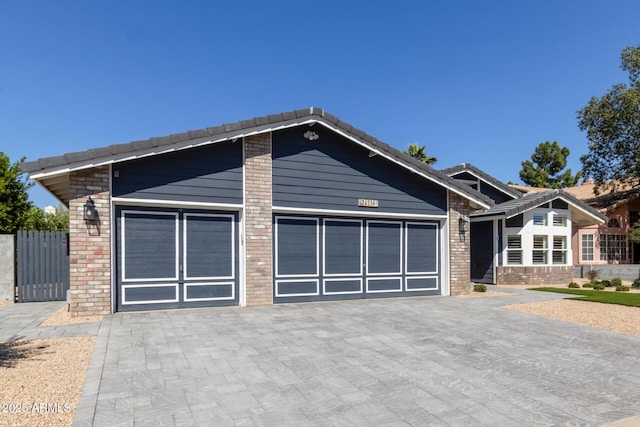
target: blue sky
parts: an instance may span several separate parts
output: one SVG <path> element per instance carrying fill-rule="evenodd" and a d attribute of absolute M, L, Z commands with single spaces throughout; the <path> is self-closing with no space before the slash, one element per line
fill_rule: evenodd
<path fill-rule="evenodd" d="M 637 0 L 473 1 L 248 1 L 58 1 L 4 0 L 0 16 L 0 149 L 14 161 L 25 155 L 28 160 L 194 129 L 316 105 L 383 141 L 404 150 L 410 142 L 426 146 L 428 154 L 437 157 L 437 169 L 468 161 L 503 181 L 519 182 L 518 172 L 540 142 L 548 140 L 570 148 L 569 167 L 580 170 L 579 156 L 587 152 L 586 136 L 577 127 L 576 112 L 593 96 L 600 96 L 615 83 L 628 81 L 618 64 L 623 47 L 640 45 L 640 4 Z M 30 191 L 31 200 L 41 207 L 59 203 L 39 187 Z"/>

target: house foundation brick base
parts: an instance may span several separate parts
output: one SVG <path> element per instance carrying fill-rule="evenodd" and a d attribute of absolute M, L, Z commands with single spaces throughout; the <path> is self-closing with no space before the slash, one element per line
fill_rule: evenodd
<path fill-rule="evenodd" d="M 519 285 L 542 286 L 550 284 L 569 284 L 573 279 L 573 266 L 541 266 L 537 267 L 529 266 L 525 267 L 521 266 L 503 266 L 497 268 L 497 285 Z"/>

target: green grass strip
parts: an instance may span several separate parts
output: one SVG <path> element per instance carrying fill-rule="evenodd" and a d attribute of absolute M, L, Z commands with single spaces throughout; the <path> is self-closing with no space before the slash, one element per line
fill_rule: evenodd
<path fill-rule="evenodd" d="M 581 289 L 559 288 L 543 287 L 539 288 L 531 288 L 530 290 L 549 292 L 562 293 L 581 296 L 574 298 L 567 298 L 571 299 L 621 305 L 635 307 L 640 307 L 640 294 L 636 293 L 620 292 L 600 291 Z"/>

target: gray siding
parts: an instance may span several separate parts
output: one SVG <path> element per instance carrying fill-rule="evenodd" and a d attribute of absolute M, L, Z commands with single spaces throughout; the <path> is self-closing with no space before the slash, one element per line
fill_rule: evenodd
<path fill-rule="evenodd" d="M 242 145 L 240 141 L 229 142 L 190 149 L 118 163 L 113 166 L 113 196 L 142 199 L 176 200 L 192 202 L 239 204 L 243 203 Z"/>
<path fill-rule="evenodd" d="M 478 185 L 473 185 L 472 188 L 479 190 L 483 194 L 489 197 L 493 200 L 498 204 L 514 199 L 515 198 L 494 187 L 484 180 L 478 178 L 471 174 L 467 172 L 462 172 L 457 174 L 451 175 L 452 178 L 459 180 L 467 180 L 476 181 L 480 183 L 478 189 Z"/>
<path fill-rule="evenodd" d="M 315 141 L 308 141 L 301 136 L 308 128 L 294 128 L 273 133 L 273 205 L 287 207 L 360 211 L 365 215 L 370 212 L 378 212 L 420 214 L 446 214 L 446 189 L 423 178 L 380 156 L 369 157 L 369 150 L 365 149 L 321 126 L 316 126 L 311 129 L 321 137 Z M 378 208 L 358 207 L 358 199 L 373 199 L 379 202 Z"/>

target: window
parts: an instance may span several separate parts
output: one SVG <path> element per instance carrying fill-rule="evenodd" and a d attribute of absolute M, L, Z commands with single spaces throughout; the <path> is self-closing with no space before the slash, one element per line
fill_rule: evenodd
<path fill-rule="evenodd" d="M 566 236 L 553 236 L 553 247 L 552 260 L 553 264 L 566 264 L 567 255 L 567 243 Z"/>
<path fill-rule="evenodd" d="M 559 215 L 555 214 L 553 216 L 553 226 L 560 227 L 566 227 L 567 225 L 567 217 L 563 215 Z"/>
<path fill-rule="evenodd" d="M 626 235 L 610 234 L 602 234 L 600 237 L 600 260 L 605 261 L 626 261 L 627 257 L 627 240 Z"/>
<path fill-rule="evenodd" d="M 511 218 L 506 219 L 506 227 L 510 227 L 513 228 L 517 227 L 519 228 L 523 227 L 524 223 L 524 218 L 522 214 L 520 214 L 516 216 Z"/>
<path fill-rule="evenodd" d="M 557 199 L 556 199 L 551 202 L 551 207 L 554 209 L 569 209 L 568 203 L 563 200 Z"/>
<path fill-rule="evenodd" d="M 581 238 L 581 257 L 582 261 L 594 261 L 594 234 L 583 234 Z"/>
<path fill-rule="evenodd" d="M 507 264 L 514 265 L 518 265 L 522 264 L 522 243 L 520 235 L 509 235 L 507 239 Z"/>
<path fill-rule="evenodd" d="M 620 228 L 620 224 L 617 218 L 612 218 L 608 220 L 608 222 L 607 227 L 612 228 Z"/>
<path fill-rule="evenodd" d="M 547 264 L 547 235 L 533 235 L 533 264 Z"/>
<path fill-rule="evenodd" d="M 533 224 L 537 226 L 546 226 L 547 224 L 547 215 L 545 214 L 534 214 L 533 217 Z"/>

